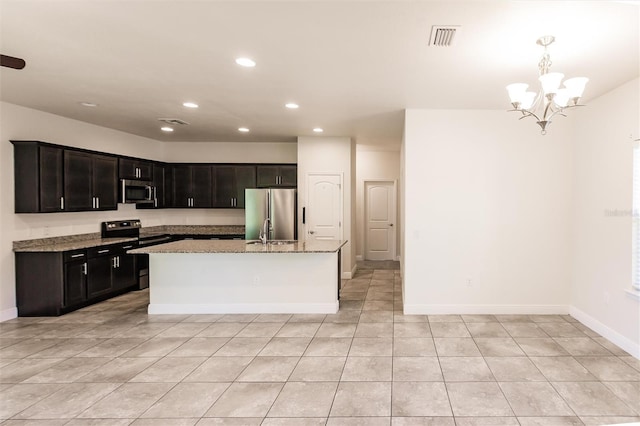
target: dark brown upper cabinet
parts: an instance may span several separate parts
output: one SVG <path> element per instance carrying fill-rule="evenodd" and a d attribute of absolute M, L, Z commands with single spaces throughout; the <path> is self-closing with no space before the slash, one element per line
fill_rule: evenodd
<path fill-rule="evenodd" d="M 15 213 L 35 213 L 100 210 L 117 210 L 117 157 L 81 150 L 76 150 L 36 141 L 11 141 L 14 145 L 15 199 Z"/>
<path fill-rule="evenodd" d="M 245 188 L 256 188 L 256 167 L 252 165 L 217 165 L 213 167 L 215 184 L 214 199 L 214 207 L 223 208 L 245 208 Z"/>
<path fill-rule="evenodd" d="M 14 145 L 15 200 L 15 213 L 34 213 L 59 212 L 64 211 L 63 158 L 63 148 L 44 145 L 36 141 L 11 141 Z"/>
<path fill-rule="evenodd" d="M 119 160 L 119 175 L 120 179 L 140 180 L 149 181 L 153 180 L 153 163 L 150 161 L 128 158 L 121 158 Z"/>
<path fill-rule="evenodd" d="M 104 155 L 64 149 L 64 173 L 65 211 L 110 210 L 117 210 L 118 162 L 117 158 Z"/>
<path fill-rule="evenodd" d="M 172 207 L 185 208 L 208 208 L 212 207 L 213 182 L 212 177 L 212 169 L 211 165 L 205 164 L 181 164 L 172 166 Z"/>
<path fill-rule="evenodd" d="M 257 165 L 257 187 L 261 188 L 268 187 L 297 187 L 297 165 L 278 165 L 266 164 L 264 165 Z"/>

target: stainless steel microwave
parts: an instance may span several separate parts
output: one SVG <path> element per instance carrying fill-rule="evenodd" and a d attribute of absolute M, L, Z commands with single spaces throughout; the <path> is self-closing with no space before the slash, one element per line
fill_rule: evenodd
<path fill-rule="evenodd" d="M 154 195 L 155 189 L 152 182 L 134 180 L 120 179 L 120 192 L 119 203 L 133 203 L 137 204 L 146 203 L 154 203 Z"/>

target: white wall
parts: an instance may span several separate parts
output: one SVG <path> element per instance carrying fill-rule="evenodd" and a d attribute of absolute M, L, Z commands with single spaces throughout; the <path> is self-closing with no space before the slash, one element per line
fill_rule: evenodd
<path fill-rule="evenodd" d="M 306 202 L 306 178 L 309 173 L 317 172 L 342 174 L 343 178 L 343 236 L 348 242 L 342 249 L 342 278 L 350 278 L 355 269 L 355 251 L 353 250 L 355 231 L 352 225 L 353 219 L 352 212 L 354 205 L 355 192 L 353 188 L 355 177 L 353 153 L 354 155 L 354 145 L 350 138 L 346 137 L 298 137 L 298 195 L 299 239 L 306 239 L 306 230 L 302 222 L 302 210 Z"/>
<path fill-rule="evenodd" d="M 0 209 L 0 321 L 15 316 L 15 280 L 12 241 L 45 237 L 98 232 L 101 221 L 123 219 L 140 218 L 145 226 L 168 224 L 244 224 L 244 211 L 228 209 L 196 209 L 136 210 L 134 205 L 119 205 L 117 211 L 38 214 L 14 214 L 14 192 L 13 149 L 10 140 L 36 140 L 105 152 L 164 161 L 207 162 L 296 162 L 296 144 L 254 143 L 250 144 L 208 143 L 165 143 L 7 103 L 0 103 L 0 194 L 1 198 Z"/>
<path fill-rule="evenodd" d="M 356 156 L 356 227 L 355 252 L 359 260 L 363 258 L 365 246 L 365 211 L 364 186 L 366 180 L 386 180 L 398 182 L 398 192 L 399 194 L 400 168 L 400 151 L 378 150 L 381 148 L 369 148 L 358 145 Z M 398 204 L 396 226 L 395 228 L 398 233 L 396 240 L 396 254 L 400 255 L 401 251 L 400 246 L 399 233 L 401 229 L 401 217 Z"/>
<path fill-rule="evenodd" d="M 245 142 L 247 143 L 229 142 L 206 143 L 198 142 L 177 142 L 175 143 L 164 143 L 163 149 L 165 161 L 177 162 L 238 163 L 297 163 L 297 143 L 289 143 Z"/>
<path fill-rule="evenodd" d="M 571 145 L 571 123 L 569 118 L 557 118 L 547 136 L 542 136 L 536 123 L 502 111 L 476 110 L 407 110 L 405 118 L 404 151 L 404 228 L 405 248 L 403 253 L 405 313 L 523 313 L 568 312 L 570 269 Z"/>
<path fill-rule="evenodd" d="M 625 291 L 631 288 L 632 272 L 632 218 L 629 213 L 618 216 L 606 216 L 606 210 L 632 211 L 632 172 L 633 138 L 640 138 L 640 81 L 636 79 L 588 103 L 587 107 L 577 111 L 573 144 L 574 165 L 573 182 L 574 205 L 572 214 L 573 228 L 573 272 L 571 290 L 572 314 L 622 347 L 640 357 L 640 302 Z"/>

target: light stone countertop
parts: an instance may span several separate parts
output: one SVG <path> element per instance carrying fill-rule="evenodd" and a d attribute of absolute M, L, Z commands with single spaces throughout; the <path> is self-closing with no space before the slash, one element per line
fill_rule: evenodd
<path fill-rule="evenodd" d="M 97 238 L 80 240 L 74 240 L 60 241 L 48 244 L 39 244 L 19 246 L 14 245 L 13 252 L 61 252 L 84 249 L 114 244 L 129 242 L 134 242 L 138 240 L 138 238 L 101 238 Z"/>
<path fill-rule="evenodd" d="M 296 241 L 286 244 L 276 244 L 268 243 L 248 244 L 248 241 L 242 240 L 183 240 L 130 250 L 126 253 L 133 254 L 155 254 L 162 253 L 166 254 L 177 253 L 287 253 L 329 253 L 336 252 L 348 242 L 344 240 L 300 241 Z"/>
<path fill-rule="evenodd" d="M 127 242 L 132 241 L 137 241 L 137 238 L 126 237 L 124 238 L 101 238 L 101 232 L 80 234 L 35 239 L 18 241 L 13 241 L 13 252 L 60 252 L 84 249 L 107 245 Z M 176 235 L 229 235 L 244 234 L 246 228 L 242 225 L 163 225 L 161 226 L 144 227 L 140 229 L 140 237 L 142 238 L 156 235 L 163 235 L 167 234 Z"/>

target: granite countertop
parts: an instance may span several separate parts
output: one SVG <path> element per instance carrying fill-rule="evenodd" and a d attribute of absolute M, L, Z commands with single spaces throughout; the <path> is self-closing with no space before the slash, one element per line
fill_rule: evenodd
<path fill-rule="evenodd" d="M 144 227 L 140 229 L 140 237 L 169 234 L 174 235 L 226 235 L 245 234 L 245 225 L 161 225 L 163 226 Z"/>
<path fill-rule="evenodd" d="M 348 242 L 345 240 L 299 241 L 295 241 L 285 244 L 275 244 L 269 243 L 265 245 L 261 243 L 253 244 L 243 240 L 183 240 L 158 245 L 130 250 L 126 253 L 135 254 L 157 254 L 162 253 L 166 254 L 185 253 L 295 253 L 327 253 L 336 252 Z"/>
<path fill-rule="evenodd" d="M 16 241 L 13 242 L 13 252 L 60 252 L 83 249 L 132 241 L 137 241 L 137 238 L 101 238 L 100 232 L 94 233 L 82 234 Z M 144 227 L 140 229 L 140 237 L 147 237 L 157 235 L 233 235 L 246 233 L 244 225 L 163 225 L 161 226 Z"/>
<path fill-rule="evenodd" d="M 108 245 L 130 242 L 134 242 L 138 240 L 137 238 L 102 238 L 98 237 L 93 239 L 73 240 L 59 240 L 46 244 L 37 244 L 18 246 L 17 248 L 14 244 L 13 252 L 60 252 L 84 249 Z"/>

